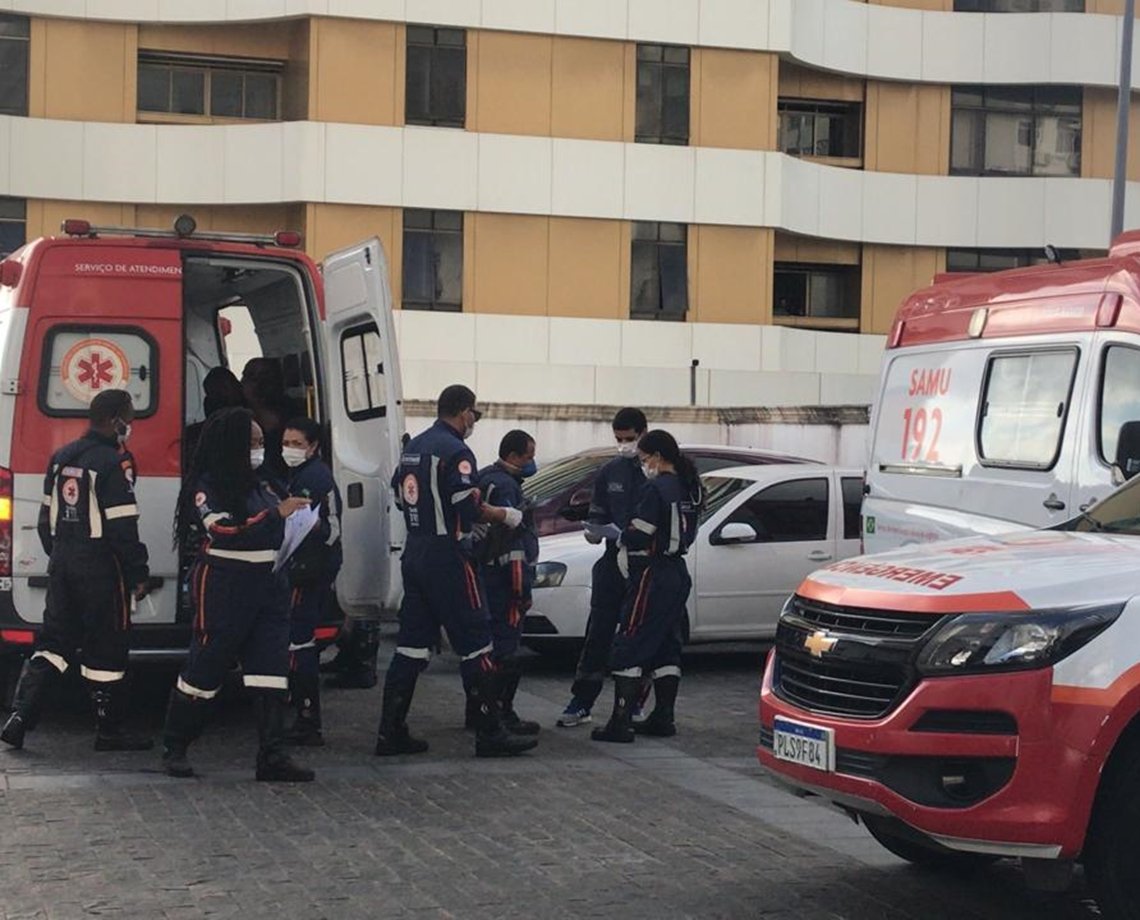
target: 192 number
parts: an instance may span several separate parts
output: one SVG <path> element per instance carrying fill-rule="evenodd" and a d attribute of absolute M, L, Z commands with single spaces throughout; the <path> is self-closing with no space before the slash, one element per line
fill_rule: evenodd
<path fill-rule="evenodd" d="M 938 441 L 942 430 L 943 418 L 942 409 L 935 407 L 928 413 L 925 407 L 920 407 L 916 410 L 908 407 L 903 414 L 902 459 L 911 461 L 938 462 Z"/>

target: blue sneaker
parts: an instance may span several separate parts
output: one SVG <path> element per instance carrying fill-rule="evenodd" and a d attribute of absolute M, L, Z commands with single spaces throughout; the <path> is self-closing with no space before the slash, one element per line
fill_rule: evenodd
<path fill-rule="evenodd" d="M 559 717 L 556 723 L 558 727 L 574 727 L 592 722 L 591 710 L 576 698 L 573 698 Z"/>

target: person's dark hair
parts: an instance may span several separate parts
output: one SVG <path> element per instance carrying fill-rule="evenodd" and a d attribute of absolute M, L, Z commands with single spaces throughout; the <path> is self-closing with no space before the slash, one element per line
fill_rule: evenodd
<path fill-rule="evenodd" d="M 319 447 L 321 443 L 322 429 L 320 423 L 313 419 L 308 417 L 297 417 L 288 421 L 285 425 L 283 431 L 291 429 L 300 432 L 310 444 L 315 444 Z"/>
<path fill-rule="evenodd" d="M 659 454 L 664 460 L 673 465 L 677 473 L 689 494 L 693 505 L 699 509 L 704 505 L 704 489 L 699 473 L 691 460 L 682 452 L 673 436 L 663 429 L 654 429 L 643 435 L 638 442 L 638 450 L 647 455 Z"/>
<path fill-rule="evenodd" d="M 89 405 L 88 416 L 91 423 L 100 426 L 109 423 L 117 417 L 127 408 L 132 406 L 132 397 L 127 391 L 119 389 L 113 389 L 101 392 L 94 397 Z"/>
<path fill-rule="evenodd" d="M 254 420 L 251 410 L 239 407 L 229 407 L 220 410 L 205 421 L 192 458 L 184 477 L 176 505 L 174 527 L 175 547 L 192 548 L 187 544 L 197 517 L 195 500 L 201 477 L 208 475 L 214 491 L 221 503 L 221 508 L 211 509 L 225 512 L 240 524 L 246 521 L 247 494 L 256 486 L 257 479 L 250 465 L 250 447 L 251 427 Z"/>
<path fill-rule="evenodd" d="M 500 441 L 498 458 L 505 460 L 510 454 L 525 455 L 529 445 L 535 441 L 527 432 L 519 429 L 514 429 L 506 433 Z"/>
<path fill-rule="evenodd" d="M 466 410 L 474 407 L 476 402 L 476 395 L 472 390 L 462 384 L 453 384 L 445 388 L 440 394 L 437 401 L 437 415 L 441 418 L 453 418 Z"/>
<path fill-rule="evenodd" d="M 204 411 L 207 416 L 223 408 L 230 406 L 241 406 L 245 403 L 241 383 L 229 368 L 221 365 L 213 368 L 208 372 L 203 380 L 203 391 L 205 395 L 203 406 Z"/>
<path fill-rule="evenodd" d="M 647 420 L 643 411 L 637 408 L 628 407 L 618 410 L 613 419 L 612 430 L 632 430 L 638 433 L 646 432 L 647 426 Z"/>

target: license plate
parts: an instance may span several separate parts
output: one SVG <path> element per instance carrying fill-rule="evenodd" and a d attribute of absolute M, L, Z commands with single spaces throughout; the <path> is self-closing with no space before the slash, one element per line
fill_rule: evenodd
<path fill-rule="evenodd" d="M 833 730 L 781 717 L 775 717 L 774 724 L 773 751 L 775 758 L 826 772 L 835 772 L 835 747 Z"/>

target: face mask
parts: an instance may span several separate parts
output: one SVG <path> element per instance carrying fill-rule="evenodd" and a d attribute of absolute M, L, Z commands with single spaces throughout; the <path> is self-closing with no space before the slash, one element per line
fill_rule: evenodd
<path fill-rule="evenodd" d="M 652 467 L 645 463 L 641 463 L 641 467 L 643 474 L 647 480 L 656 478 L 658 474 L 658 470 L 656 468 Z"/>
<path fill-rule="evenodd" d="M 258 470 L 262 465 L 265 458 L 265 452 L 264 448 L 250 449 L 250 462 L 252 470 Z"/>
<path fill-rule="evenodd" d="M 536 461 L 532 459 L 527 464 L 520 468 L 519 473 L 522 478 L 527 478 L 534 475 L 537 471 L 537 466 Z"/>
<path fill-rule="evenodd" d="M 287 466 L 293 468 L 301 465 L 309 458 L 307 450 L 303 448 L 287 447 L 283 447 L 282 452 L 283 459 Z"/>
<path fill-rule="evenodd" d="M 637 450 L 637 446 L 636 442 L 619 442 L 617 445 L 617 452 L 619 456 L 629 458 L 635 456 Z"/>
<path fill-rule="evenodd" d="M 119 444 L 122 445 L 126 443 L 130 437 L 132 428 L 131 424 L 120 422 L 116 429 L 116 433 Z"/>

